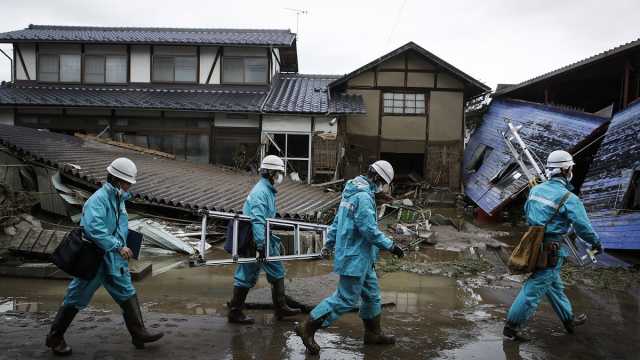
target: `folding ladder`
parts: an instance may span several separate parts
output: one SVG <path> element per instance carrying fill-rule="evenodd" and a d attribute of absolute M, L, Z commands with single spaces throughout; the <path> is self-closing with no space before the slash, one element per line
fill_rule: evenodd
<path fill-rule="evenodd" d="M 196 260 L 191 262 L 191 266 L 209 266 L 258 262 L 257 253 L 255 257 L 240 257 L 238 253 L 238 230 L 240 221 L 251 222 L 248 216 L 239 214 L 206 210 L 202 210 L 198 213 L 202 216 L 202 233 L 199 245 L 199 254 Z M 322 257 L 320 251 L 321 247 L 312 252 L 303 252 L 300 236 L 302 231 L 310 231 L 320 235 L 321 242 L 324 247 L 326 240 L 329 225 L 317 224 L 290 220 L 270 218 L 266 220 L 265 253 L 265 261 L 280 261 L 313 259 Z M 228 220 L 233 222 L 233 226 L 232 253 L 228 259 L 208 260 L 205 257 L 205 251 L 207 222 L 209 218 L 223 219 Z M 293 232 L 293 255 L 270 255 L 271 230 L 274 226 L 280 228 L 291 229 Z"/>

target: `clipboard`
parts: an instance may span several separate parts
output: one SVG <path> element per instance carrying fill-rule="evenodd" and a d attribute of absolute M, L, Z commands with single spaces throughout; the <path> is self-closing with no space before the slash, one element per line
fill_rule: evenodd
<path fill-rule="evenodd" d="M 130 230 L 128 230 L 128 234 L 126 242 L 127 246 L 133 253 L 133 259 L 138 260 L 139 258 L 140 251 L 143 240 L 143 234 L 140 233 L 136 231 Z"/>

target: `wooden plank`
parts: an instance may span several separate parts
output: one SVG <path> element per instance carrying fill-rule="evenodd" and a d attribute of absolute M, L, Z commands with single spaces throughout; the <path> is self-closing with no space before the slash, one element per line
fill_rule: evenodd
<path fill-rule="evenodd" d="M 30 252 L 34 245 L 37 241 L 41 234 L 43 230 L 42 229 L 38 229 L 36 230 L 32 229 L 29 234 L 22 243 L 18 250 L 18 251 L 25 252 Z"/>
<path fill-rule="evenodd" d="M 9 247 L 10 250 L 19 250 L 21 246 L 24 241 L 29 235 L 31 231 L 31 229 L 23 229 L 17 228 L 17 232 L 16 234 L 11 241 Z"/>
<path fill-rule="evenodd" d="M 36 242 L 33 246 L 31 250 L 32 253 L 37 254 L 45 254 L 44 252 L 47 247 L 48 244 L 53 236 L 55 232 L 56 231 L 50 230 L 43 230 L 40 235 Z"/>
<path fill-rule="evenodd" d="M 52 237 L 44 251 L 44 253 L 48 254 L 52 254 L 54 251 L 62 241 L 67 232 L 61 231 L 56 231 Z"/>

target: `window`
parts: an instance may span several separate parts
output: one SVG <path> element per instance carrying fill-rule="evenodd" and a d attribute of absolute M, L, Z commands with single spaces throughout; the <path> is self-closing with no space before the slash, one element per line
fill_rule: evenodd
<path fill-rule="evenodd" d="M 309 164 L 310 160 L 310 134 L 280 133 L 264 133 L 267 142 L 266 143 L 265 155 L 276 155 L 281 157 L 285 161 L 286 174 L 296 172 L 301 180 L 309 182 L 311 177 Z"/>
<path fill-rule="evenodd" d="M 196 82 L 197 60 L 195 56 L 158 56 L 153 56 L 153 74 L 152 78 L 154 82 Z"/>
<path fill-rule="evenodd" d="M 69 55 L 47 54 L 43 54 L 38 56 L 38 81 L 51 82 L 80 82 L 81 57 L 80 55 Z"/>
<path fill-rule="evenodd" d="M 125 56 L 113 56 L 91 55 L 87 55 L 85 58 L 85 63 L 84 68 L 85 76 L 84 81 L 87 83 L 126 83 L 127 73 L 127 61 Z"/>
<path fill-rule="evenodd" d="M 48 82 L 55 82 L 59 81 L 59 57 L 56 55 L 40 55 L 38 63 L 38 80 Z"/>
<path fill-rule="evenodd" d="M 493 148 L 489 146 L 483 144 L 479 144 L 473 153 L 471 158 L 466 167 L 466 170 L 470 172 L 477 172 L 481 167 L 484 162 L 489 156 L 493 150 Z"/>
<path fill-rule="evenodd" d="M 240 57 L 224 57 L 223 62 L 223 73 L 222 78 L 224 83 L 240 83 L 263 84 L 267 82 L 267 57 L 248 57 L 244 58 Z"/>
<path fill-rule="evenodd" d="M 405 93 L 383 93 L 384 109 L 384 113 L 389 114 L 411 115 L 418 114 L 425 114 L 425 94 Z"/>

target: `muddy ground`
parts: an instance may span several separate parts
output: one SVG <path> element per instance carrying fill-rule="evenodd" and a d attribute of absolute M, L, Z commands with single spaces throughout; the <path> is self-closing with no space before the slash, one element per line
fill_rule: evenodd
<path fill-rule="evenodd" d="M 404 271 L 380 272 L 384 300 L 395 305 L 385 308 L 383 315 L 383 328 L 397 336 L 397 345 L 389 347 L 364 347 L 362 343 L 362 325 L 356 314 L 347 314 L 331 327 L 318 333 L 317 338 L 323 349 L 319 357 L 307 356 L 302 344 L 293 332 L 293 322 L 276 322 L 270 310 L 248 310 L 258 320 L 254 326 L 227 325 L 225 304 L 231 292 L 233 266 L 200 268 L 178 268 L 136 283 L 144 308 L 147 325 L 166 334 L 158 343 L 148 345 L 146 350 L 135 350 L 131 344 L 118 309 L 103 289 L 98 291 L 90 308 L 80 313 L 68 332 L 67 341 L 74 346 L 74 359 L 301 359 L 306 358 L 337 359 L 636 359 L 640 349 L 640 294 L 635 287 L 615 290 L 578 284 L 569 286 L 567 291 L 577 311 L 589 313 L 589 323 L 573 335 L 566 335 L 548 303 L 544 302 L 528 328 L 535 341 L 521 345 L 502 340 L 501 332 L 505 314 L 519 287 L 519 283 L 504 279 L 478 285 L 473 280 L 481 271 L 474 276 L 448 276 L 412 273 Z M 54 313 L 64 294 L 67 281 L 2 278 L 0 289 L 0 359 L 44 359 L 53 357 L 42 344 Z M 330 261 L 291 262 L 287 264 L 289 278 L 302 279 L 312 288 L 315 278 L 325 277 L 331 270 Z M 293 284 L 289 295 L 296 296 L 295 291 L 305 290 Z M 268 287 L 263 275 L 257 287 Z M 399 266 L 412 263 L 410 254 Z M 435 259 L 426 249 L 422 255 Z M 294 320 L 304 320 L 304 314 Z"/>

